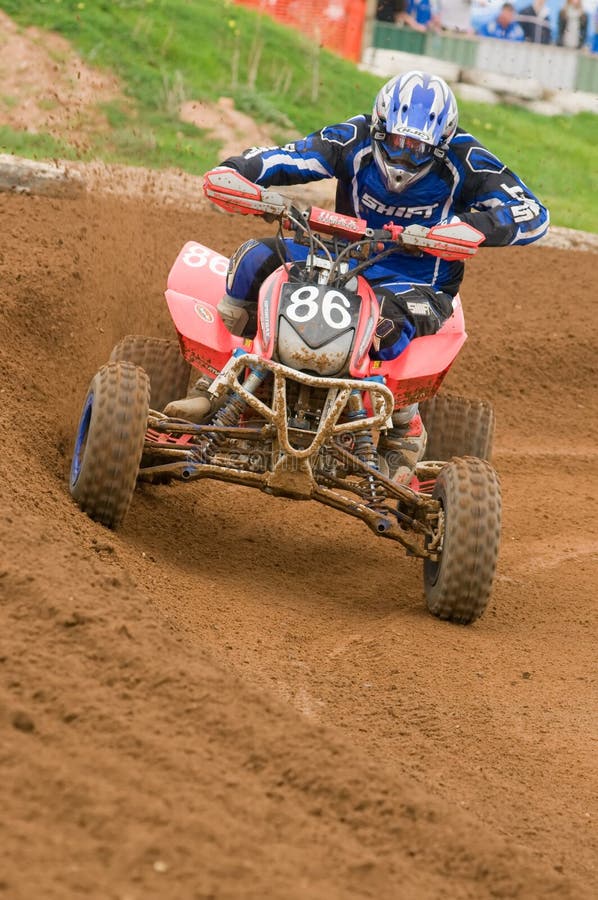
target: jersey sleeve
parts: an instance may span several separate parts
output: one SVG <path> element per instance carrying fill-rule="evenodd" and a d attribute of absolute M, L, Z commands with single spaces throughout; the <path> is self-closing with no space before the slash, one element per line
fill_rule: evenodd
<path fill-rule="evenodd" d="M 461 188 L 454 210 L 461 220 L 471 224 L 485 235 L 483 246 L 501 246 L 532 243 L 542 237 L 547 231 L 549 223 L 549 212 L 522 180 L 493 154 L 469 135 L 459 133 L 451 143 L 451 148 L 455 147 L 461 180 Z"/>
<path fill-rule="evenodd" d="M 340 124 L 328 126 L 301 139 L 280 147 L 255 147 L 244 151 L 241 155 L 230 157 L 219 164 L 235 169 L 251 181 L 263 187 L 299 184 L 335 177 L 342 178 L 345 170 L 347 157 L 358 139 L 358 127 L 357 120 L 351 120 Z"/>

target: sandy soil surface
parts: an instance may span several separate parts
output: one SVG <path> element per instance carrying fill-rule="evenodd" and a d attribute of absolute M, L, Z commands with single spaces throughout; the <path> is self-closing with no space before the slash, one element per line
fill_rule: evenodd
<path fill-rule="evenodd" d="M 584 900 L 598 896 L 596 622 L 598 570 L 598 388 L 594 298 L 596 255 L 545 247 L 482 251 L 469 265 L 463 293 L 470 339 L 449 377 L 449 388 L 494 401 L 498 419 L 495 460 L 504 491 L 504 532 L 495 591 L 486 616 L 468 629 L 441 623 L 423 610 L 421 564 L 333 511 L 211 482 L 138 489 L 122 530 L 114 534 L 85 517 L 70 499 L 66 483 L 75 425 L 88 382 L 126 332 L 173 337 L 162 294 L 169 268 L 183 242 L 194 238 L 229 253 L 257 223 L 138 198 L 91 195 L 72 200 L 0 195 L 0 794 L 0 896 L 12 900 L 258 898 L 405 898 L 411 900 L 507 898 Z"/>

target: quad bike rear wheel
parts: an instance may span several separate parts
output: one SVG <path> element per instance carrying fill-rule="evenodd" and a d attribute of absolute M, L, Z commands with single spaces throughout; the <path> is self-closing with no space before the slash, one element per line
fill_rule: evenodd
<path fill-rule="evenodd" d="M 500 485 L 496 471 L 485 461 L 471 457 L 453 459 L 440 470 L 432 496 L 440 501 L 445 524 L 438 562 L 424 559 L 424 588 L 428 610 L 438 618 L 466 625 L 479 618 L 485 610 L 490 597 L 495 572 L 500 540 L 501 502 Z"/>
<path fill-rule="evenodd" d="M 91 381 L 78 426 L 70 476 L 70 493 L 83 510 L 92 518 L 113 529 L 120 525 L 129 507 L 135 486 L 144 443 L 149 407 L 149 380 L 145 370 L 123 361 L 110 363 L 101 368 Z"/>
<path fill-rule="evenodd" d="M 149 377 L 151 394 L 150 403 L 152 409 L 162 411 L 171 401 L 187 396 L 191 367 L 181 355 L 178 342 L 159 338 L 136 335 L 127 335 L 113 348 L 109 362 L 126 361 L 143 368 Z"/>
<path fill-rule="evenodd" d="M 473 456 L 487 461 L 491 461 L 495 422 L 494 410 L 490 404 L 481 400 L 473 400 L 460 396 L 441 393 L 420 404 L 420 411 L 429 436 L 424 459 L 430 460 L 448 460 L 454 457 Z"/>

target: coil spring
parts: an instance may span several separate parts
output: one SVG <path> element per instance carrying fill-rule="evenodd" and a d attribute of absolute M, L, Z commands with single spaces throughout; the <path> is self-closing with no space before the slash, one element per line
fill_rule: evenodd
<path fill-rule="evenodd" d="M 354 454 L 362 461 L 379 472 L 378 457 L 371 429 L 367 429 L 356 434 L 354 438 Z M 356 390 L 351 394 L 346 415 L 350 421 L 357 421 L 368 417 L 364 406 L 361 392 Z M 375 507 L 379 503 L 380 495 L 379 485 L 372 476 L 367 476 L 367 485 L 370 496 L 369 506 Z"/>
<path fill-rule="evenodd" d="M 241 416 L 248 407 L 247 403 L 238 393 L 234 392 L 223 406 L 216 412 L 212 424 L 216 426 L 233 427 L 238 424 Z M 253 369 L 250 373 L 243 384 L 244 388 L 252 394 L 256 391 L 268 375 L 267 370 Z M 210 433 L 203 453 L 204 458 L 208 457 L 213 452 L 222 446 L 228 436 L 218 433 Z"/>
<path fill-rule="evenodd" d="M 378 470 L 377 454 L 372 434 L 370 429 L 359 432 L 354 436 L 354 453 L 359 459 Z M 346 416 L 349 421 L 358 421 L 367 417 L 367 413 L 363 403 L 363 399 L 360 391 L 354 390 L 351 395 L 348 402 Z"/>
<path fill-rule="evenodd" d="M 247 407 L 247 404 L 238 394 L 234 393 L 223 407 L 220 408 L 214 417 L 213 424 L 219 426 L 233 426 L 237 424 L 241 416 Z"/>
<path fill-rule="evenodd" d="M 356 456 L 372 467 L 378 470 L 378 458 L 371 431 L 369 430 L 362 432 L 355 437 L 354 450 Z"/>

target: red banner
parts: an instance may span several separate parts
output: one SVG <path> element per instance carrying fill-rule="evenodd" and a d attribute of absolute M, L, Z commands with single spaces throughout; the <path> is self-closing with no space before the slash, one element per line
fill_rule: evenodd
<path fill-rule="evenodd" d="M 318 44 L 346 58 L 357 62 L 361 59 L 363 31 L 366 11 L 366 0 L 236 0 L 237 3 L 254 8 L 289 26 L 299 30 Z"/>

